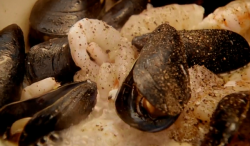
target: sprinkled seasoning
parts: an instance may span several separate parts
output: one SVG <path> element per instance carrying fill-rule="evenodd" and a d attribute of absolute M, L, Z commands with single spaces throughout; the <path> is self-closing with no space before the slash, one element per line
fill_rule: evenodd
<path fill-rule="evenodd" d="M 240 93 L 235 93 L 228 95 L 221 100 L 217 106 L 217 107 L 211 119 L 210 127 L 210 131 L 209 131 L 201 145 L 202 146 L 216 146 L 214 145 L 224 146 L 230 143 L 230 139 L 237 131 L 242 122 L 246 117 L 246 114 L 249 109 L 249 98 L 250 93 L 248 92 L 238 92 Z"/>
<path fill-rule="evenodd" d="M 153 105 L 158 109 L 163 112 L 165 112 L 170 115 L 176 115 L 180 114 L 182 110 L 184 105 L 190 97 L 189 78 L 185 51 L 182 42 L 178 33 L 174 28 L 167 24 L 163 24 L 156 28 L 152 36 L 147 44 L 143 48 L 133 71 L 135 83 L 140 91 L 147 99 Z"/>
<path fill-rule="evenodd" d="M 203 65 L 210 70 L 215 73 L 221 73 L 230 71 L 242 67 L 250 62 L 250 48 L 247 41 L 240 35 L 234 32 L 228 30 L 218 29 L 205 29 L 203 30 L 194 30 L 186 31 L 188 30 L 179 31 L 182 40 L 187 53 L 187 61 L 189 66 L 198 65 Z"/>
<path fill-rule="evenodd" d="M 244 66 L 250 62 L 250 48 L 247 41 L 240 35 L 234 32 L 226 30 L 220 29 L 205 29 L 201 30 L 182 30 L 177 32 L 179 33 L 185 49 L 186 50 L 188 66 L 190 67 L 194 65 L 203 65 L 207 68 L 214 73 L 222 73 L 237 69 Z M 137 47 L 138 52 L 143 48 L 146 43 L 154 34 L 150 33 L 149 34 L 145 34 L 141 36 L 136 37 L 132 40 L 132 44 Z"/>
<path fill-rule="evenodd" d="M 191 92 L 189 82 L 188 66 L 186 60 L 185 50 L 176 29 L 167 24 L 164 24 L 157 27 L 149 41 L 143 48 L 137 61 L 129 74 L 123 83 L 117 95 L 116 104 L 116 110 L 121 119 L 131 126 L 143 131 L 156 132 L 167 128 L 173 124 L 181 112 L 191 96 Z"/>

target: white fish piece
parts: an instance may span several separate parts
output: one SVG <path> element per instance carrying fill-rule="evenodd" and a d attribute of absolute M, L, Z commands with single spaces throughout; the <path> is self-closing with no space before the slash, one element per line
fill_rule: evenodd
<path fill-rule="evenodd" d="M 210 14 L 201 22 L 195 26 L 194 25 L 193 29 L 225 29 L 233 31 L 241 35 L 250 43 L 250 2 L 249 0 L 236 0 L 238 1 L 233 1 L 226 5 L 227 6 L 217 8 L 214 12 Z"/>
<path fill-rule="evenodd" d="M 198 5 L 194 4 L 181 5 L 175 4 L 170 4 L 172 5 L 167 5 L 162 7 L 152 8 L 149 7 L 148 9 L 137 15 L 132 15 L 129 19 L 125 24 L 121 30 L 121 34 L 125 37 L 130 41 L 136 36 L 139 36 L 143 34 L 151 32 L 158 26 L 165 23 L 170 23 L 168 24 L 174 27 L 178 30 L 186 29 L 190 29 L 195 25 L 202 21 L 204 12 L 204 8 Z"/>

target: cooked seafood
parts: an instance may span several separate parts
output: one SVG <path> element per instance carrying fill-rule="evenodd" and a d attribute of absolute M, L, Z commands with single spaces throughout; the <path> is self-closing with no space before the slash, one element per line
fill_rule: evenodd
<path fill-rule="evenodd" d="M 203 29 L 201 30 L 182 30 L 178 31 L 183 42 L 186 52 L 187 56 L 187 60 L 189 67 L 197 64 L 199 65 L 203 65 L 210 70 L 216 74 L 228 72 L 237 69 L 246 65 L 250 62 L 250 48 L 247 41 L 240 35 L 234 32 L 226 30 L 220 29 Z M 138 50 L 142 49 L 143 47 L 153 35 L 152 33 L 148 33 L 141 36 L 136 37 L 132 40 L 132 44 L 136 46 Z"/>
<path fill-rule="evenodd" d="M 50 40 L 34 46 L 30 50 L 27 54 L 26 56 L 25 65 L 26 72 L 25 74 L 28 82 L 31 84 L 33 83 L 49 77 L 54 77 L 57 82 L 65 83 L 73 81 L 73 77 L 74 75 L 80 68 L 76 66 L 72 58 L 67 37 L 63 37 L 65 38 L 60 38 L 50 39 Z"/>
<path fill-rule="evenodd" d="M 49 77 L 34 83 L 24 88 L 22 92 L 21 99 L 19 100 L 25 100 L 41 96 L 53 90 L 54 89 L 55 89 L 60 86 L 60 83 L 56 82 L 54 78 L 50 77 Z"/>
<path fill-rule="evenodd" d="M 248 123 L 243 123 L 244 119 L 249 119 L 250 117 L 247 117 L 247 114 L 250 108 L 250 92 L 238 92 L 240 93 L 235 93 L 228 95 L 221 100 L 217 106 L 217 107 L 211 119 L 210 128 L 209 132 L 206 136 L 204 141 L 202 142 L 201 146 L 226 146 L 229 142 L 230 144 L 230 140 L 237 132 L 242 124 L 250 124 Z M 242 130 L 244 129 L 239 129 Z"/>
<path fill-rule="evenodd" d="M 193 4 L 185 5 L 180 5 L 174 4 L 156 8 L 151 8 L 144 11 L 138 15 L 134 15 L 129 18 L 129 19 L 122 28 L 120 33 L 130 41 L 136 36 L 139 36 L 143 34 L 152 32 L 157 27 L 162 24 L 168 23 L 170 25 L 174 27 L 178 30 L 186 29 L 190 29 L 195 25 L 202 21 L 203 17 L 204 10 L 205 9 L 200 6 Z"/>
<path fill-rule="evenodd" d="M 23 33 L 19 26 L 15 25 L 17 24 L 13 24 L 6 27 L 0 31 L 0 108 L 6 104 L 19 100 L 21 96 L 23 77 L 24 79 L 24 60 L 25 50 Z"/>
<path fill-rule="evenodd" d="M 35 114 L 29 121 L 26 125 L 20 137 L 19 146 L 27 146 L 33 144 L 43 136 L 53 131 L 57 131 L 62 130 L 78 123 L 89 115 L 96 103 L 97 87 L 95 83 L 90 81 L 84 81 L 86 82 L 76 83 L 77 85 L 65 94 L 61 96 L 61 98 L 51 105 Z"/>
<path fill-rule="evenodd" d="M 245 81 L 236 81 L 233 83 L 230 82 L 226 84 L 218 77 L 202 67 L 202 72 L 198 68 L 200 67 L 194 66 L 193 68 L 189 69 L 190 81 L 192 89 L 192 99 L 188 102 L 186 107 L 177 120 L 168 130 L 165 130 L 158 133 L 150 133 L 142 132 L 133 128 L 131 128 L 120 119 L 116 114 L 114 108 L 114 97 L 107 98 L 107 94 L 112 88 L 117 88 L 124 80 L 118 81 L 117 72 L 114 60 L 110 59 L 113 54 L 117 55 L 115 51 L 107 56 L 105 50 L 102 52 L 98 44 L 91 42 L 87 42 L 89 46 L 87 54 L 91 60 L 99 66 L 100 66 L 97 75 L 94 79 L 102 82 L 99 82 L 98 87 L 101 91 L 99 95 L 97 104 L 88 118 L 79 125 L 70 128 L 70 130 L 59 132 L 59 139 L 63 141 L 52 142 L 53 145 L 63 145 L 67 146 L 71 145 L 75 146 L 79 145 L 120 145 L 118 146 L 127 145 L 134 145 L 132 146 L 144 145 L 171 146 L 175 145 L 182 146 L 191 144 L 180 144 L 175 141 L 184 142 L 189 142 L 197 146 L 204 136 L 209 130 L 209 126 L 210 118 L 218 103 L 223 97 L 237 90 L 250 90 L 250 84 Z M 55 135 L 53 133 L 41 138 L 38 144 L 45 144 L 43 140 L 50 140 L 51 136 L 55 139 Z M 11 129 L 12 133 L 18 133 L 19 129 L 15 130 L 14 128 L 25 123 L 18 124 L 18 122 L 13 124 Z M 113 89 L 110 94 L 114 95 L 117 89 Z M 148 103 L 144 98 L 142 104 Z M 132 68 L 128 65 L 127 72 Z M 76 75 L 74 80 L 80 80 Z M 85 78 L 89 78 L 84 76 L 86 74 L 80 74 Z M 198 73 L 199 75 L 194 77 L 194 74 Z M 78 35 L 73 38 L 77 40 Z M 235 135 L 234 140 L 239 135 Z M 105 35 L 105 33 L 100 33 L 101 35 Z M 102 56 L 101 59 L 96 56 Z M 101 92 L 105 89 L 105 93 Z M 80 71 L 78 74 L 85 71 Z M 170 139 L 175 139 L 176 141 L 172 140 Z"/>
<path fill-rule="evenodd" d="M 116 100 L 116 108 L 119 116 L 128 124 L 141 130 L 155 132 L 169 127 L 177 118 L 182 111 L 185 105 L 188 101 L 191 95 L 189 82 L 188 65 L 185 50 L 180 37 L 176 29 L 167 24 L 162 24 L 153 31 L 152 35 L 141 51 L 138 60 L 137 60 L 133 69 L 121 87 Z M 145 104 L 143 100 L 147 100 Z"/>
<path fill-rule="evenodd" d="M 248 112 L 246 114 L 246 118 L 242 121 L 238 130 L 234 135 L 235 136 L 231 137 L 230 144 L 229 142 L 228 146 L 235 146 L 240 145 L 249 146 L 250 144 L 250 139 L 249 141 L 250 133 L 250 125 L 249 127 L 250 119 L 250 111 L 248 108 Z"/>
<path fill-rule="evenodd" d="M 138 70 L 133 69 L 133 74 L 131 72 L 121 88 L 117 96 L 116 105 L 117 111 L 119 115 L 125 122 L 133 127 L 146 131 L 158 131 L 170 126 L 176 120 L 172 117 L 164 123 L 164 115 L 155 102 L 161 98 L 156 98 L 161 92 L 161 94 L 165 95 L 167 91 L 172 92 L 176 90 L 165 88 L 159 88 L 162 84 L 158 81 L 166 78 L 164 74 L 165 72 L 158 74 L 156 79 L 154 76 L 158 69 L 160 70 L 164 70 L 161 65 L 162 57 L 155 55 L 159 52 L 162 56 L 169 48 L 163 51 L 159 49 L 160 43 L 170 46 L 165 39 L 172 32 L 165 32 L 159 35 L 163 25 L 159 25 L 153 33 L 145 35 L 139 39 L 139 46 L 143 46 L 142 51 L 138 59 L 145 57 L 145 61 L 140 62 L 142 67 Z M 175 41 L 184 42 L 183 50 L 187 50 L 187 60 L 199 62 L 197 59 L 188 57 L 200 57 L 201 62 L 206 66 L 206 58 L 208 56 L 206 52 L 198 48 L 208 48 L 208 52 L 212 46 L 214 52 L 209 52 L 210 53 L 214 53 L 213 57 L 211 61 L 215 60 L 221 64 L 223 64 L 223 59 L 220 55 L 224 57 L 230 58 L 230 54 L 234 56 L 229 60 L 231 63 L 228 62 L 218 69 L 215 64 L 211 69 L 215 72 L 228 71 L 235 69 L 233 63 L 235 64 L 239 63 L 237 68 L 241 67 L 250 62 L 244 60 L 249 58 L 249 56 L 243 58 L 244 54 L 249 54 L 249 50 L 241 54 L 240 50 L 244 50 L 250 47 L 243 37 L 231 31 L 225 30 L 191 30 L 189 31 L 179 31 L 182 37 L 173 39 L 170 44 L 174 44 Z M 184 112 L 196 114 L 196 117 L 202 122 L 207 122 L 209 115 L 206 116 L 198 114 L 197 107 L 191 112 L 187 110 Z M 202 124 L 201 128 L 205 131 L 208 129 L 206 124 Z M 218 53 L 224 49 L 229 49 L 227 53 Z M 205 38 L 211 36 L 205 40 L 207 42 L 200 42 L 203 36 Z M 167 72 L 175 71 L 173 74 L 175 75 L 180 72 L 173 69 Z M 243 44 L 243 47 L 235 47 L 234 44 Z M 153 53 L 147 56 L 143 52 L 145 48 L 148 54 Z M 175 59 L 168 59 L 173 63 L 179 64 L 175 62 Z M 237 58 L 244 59 L 243 63 L 237 59 Z M 138 74 L 137 80 L 140 84 L 136 83 L 136 74 Z M 147 48 L 149 46 L 156 50 L 151 50 Z M 200 142 L 190 139 L 196 144 Z M 173 79 L 168 74 L 167 79 Z M 180 83 L 185 85 L 185 83 L 178 81 L 174 82 Z M 182 56 L 175 52 L 174 52 L 174 55 Z M 170 86 L 173 86 L 172 82 L 168 82 Z M 158 92 L 153 92 L 156 87 Z M 223 43 L 226 46 L 220 45 L 217 44 Z M 227 67 L 227 65 L 233 66 L 231 68 Z M 222 59 L 217 60 L 217 56 Z M 178 134 L 173 133 L 173 137 Z M 152 67 L 153 72 L 148 72 L 150 71 Z M 205 46 L 196 48 L 196 46 L 201 46 Z M 150 88 L 146 88 L 149 86 L 154 86 Z M 182 120 L 187 117 L 181 117 Z M 239 51 L 238 53 L 231 50 Z M 204 35 L 200 34 L 204 31 Z M 148 64 L 152 64 L 149 68 Z M 165 93 L 163 89 L 169 89 L 165 91 Z M 145 104 L 144 98 L 147 100 Z M 158 38 L 153 38 L 158 35 Z M 173 88 L 178 90 L 178 87 Z M 161 116 L 161 119 L 156 119 Z M 156 97 L 152 99 L 150 99 L 151 97 Z M 203 63 L 201 59 L 204 59 Z M 194 64 L 190 64 L 192 67 Z M 210 111 L 211 114 L 214 111 Z M 204 133 L 200 135 L 204 136 Z M 136 66 L 138 61 L 137 61 L 135 65 Z M 173 107 L 171 103 L 171 108 Z M 198 54 L 200 55 L 193 55 Z"/>
<path fill-rule="evenodd" d="M 138 14 L 143 11 L 146 7 L 148 0 L 121 0 L 120 2 L 116 4 L 104 14 L 101 18 L 101 20 L 105 21 L 108 25 L 110 25 L 119 30 L 125 23 L 129 18 L 131 15 Z"/>
<path fill-rule="evenodd" d="M 179 32 L 185 46 L 187 54 L 187 61 L 190 66 L 197 64 L 199 65 L 203 65 L 210 70 L 215 73 L 223 73 L 231 71 L 237 69 L 246 65 L 250 62 L 250 48 L 247 41 L 240 35 L 231 31 L 225 30 L 204 30 L 180 31 Z"/>
<path fill-rule="evenodd" d="M 8 140 L 8 129 L 15 121 L 26 117 L 32 117 L 29 121 L 25 126 L 21 134 L 20 138 L 19 145 L 24 145 L 26 146 L 37 142 L 38 139 L 52 131 L 56 131 L 61 130 L 67 128 L 72 125 L 79 123 L 82 119 L 86 118 L 92 110 L 95 105 L 96 101 L 97 92 L 97 88 L 95 83 L 90 81 L 85 81 L 83 82 L 75 83 L 63 86 L 56 90 L 40 97 L 14 103 L 4 106 L 0 111 L 0 118 L 5 120 L 0 120 L 0 135 L 7 134 L 5 136 Z"/>
<path fill-rule="evenodd" d="M 203 21 L 196 25 L 195 25 L 193 29 L 225 29 L 233 31 L 241 35 L 249 42 L 250 42 L 250 37 L 249 33 L 250 29 L 250 21 L 249 17 L 250 9 L 250 1 L 246 0 L 236 0 L 238 1 L 233 1 L 226 5 L 226 6 L 216 9 L 213 13 L 208 15 Z"/>
<path fill-rule="evenodd" d="M 104 5 L 105 1 L 95 0 L 90 0 L 92 1 L 86 0 L 38 0 L 35 4 L 31 12 L 30 19 L 30 24 L 29 41 L 31 46 L 35 45 L 42 42 L 46 41 L 52 38 L 59 37 L 66 37 L 70 27 L 79 20 L 83 18 L 97 18 L 104 10 Z"/>
<path fill-rule="evenodd" d="M 150 0 L 153 6 L 155 7 L 164 6 L 164 5 L 176 3 L 181 4 L 189 4 L 194 3 L 200 5 L 205 8 L 205 16 L 211 13 L 218 7 L 219 7 L 223 6 L 232 1 L 233 0 L 219 0 L 221 1 L 213 0 Z"/>
<path fill-rule="evenodd" d="M 121 120 L 116 114 L 114 103 L 115 97 L 109 98 L 110 99 L 98 97 L 97 104 L 88 118 L 80 124 L 63 131 L 59 134 L 63 141 L 58 143 L 54 142 L 50 142 L 47 144 L 66 146 L 96 145 L 115 146 L 113 145 L 126 146 L 130 145 L 135 146 L 147 146 L 151 145 L 162 146 L 192 146 L 198 146 L 200 141 L 201 141 L 206 133 L 209 129 L 210 118 L 218 103 L 224 96 L 239 91 L 249 90 L 250 85 L 249 83 L 237 85 L 233 87 L 224 87 L 224 81 L 216 75 L 204 67 L 199 66 L 195 66 L 189 69 L 191 87 L 192 89 L 192 95 L 191 99 L 175 123 L 167 129 L 156 133 L 143 132 L 131 127 Z M 112 93 L 114 97 L 116 93 Z"/>
<path fill-rule="evenodd" d="M 97 82 L 97 85 L 100 92 L 105 91 L 105 95 L 102 97 L 108 97 L 107 93 L 116 85 L 121 85 L 123 81 L 128 73 L 135 59 L 135 54 L 131 44 L 127 39 L 121 36 L 117 30 L 103 22 L 99 20 L 89 19 L 82 19 L 75 24 L 70 30 L 68 36 L 72 57 L 76 65 L 82 69 L 75 76 L 75 80 L 84 80 L 89 79 Z M 103 81 L 107 81 L 105 87 L 101 86 Z M 102 72 L 109 73 L 103 78 Z M 115 68 L 115 72 L 113 73 L 109 71 Z M 101 71 L 100 69 L 103 69 L 107 71 Z M 108 65 L 105 63 L 111 63 Z"/>

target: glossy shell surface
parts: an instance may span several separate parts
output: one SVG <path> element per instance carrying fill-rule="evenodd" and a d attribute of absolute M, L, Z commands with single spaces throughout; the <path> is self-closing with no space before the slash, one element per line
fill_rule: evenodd
<path fill-rule="evenodd" d="M 0 108 L 6 104 L 19 100 L 21 95 L 22 84 L 24 76 L 24 60 L 25 50 L 23 33 L 19 26 L 15 25 L 17 24 L 12 24 L 0 31 Z"/>

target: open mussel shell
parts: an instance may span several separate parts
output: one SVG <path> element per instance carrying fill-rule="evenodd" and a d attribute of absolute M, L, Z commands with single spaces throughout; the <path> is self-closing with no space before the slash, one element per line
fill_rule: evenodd
<path fill-rule="evenodd" d="M 214 73 L 223 73 L 237 69 L 246 65 L 250 62 L 250 48 L 248 42 L 240 35 L 234 32 L 228 30 L 218 29 L 203 29 L 201 30 L 182 30 L 178 31 L 178 32 L 186 50 L 188 66 L 191 67 L 194 65 L 203 65 L 207 68 Z M 132 44 L 140 51 L 144 46 L 151 38 L 155 34 L 150 33 L 140 36 L 136 37 L 132 40 Z"/>
<path fill-rule="evenodd" d="M 250 110 L 249 111 L 250 103 L 250 93 L 249 91 L 245 91 L 243 92 L 233 93 L 224 97 L 218 104 L 216 109 L 213 114 L 211 119 L 209 131 L 206 135 L 201 145 L 202 146 L 225 146 L 241 144 L 243 145 L 250 144 L 249 138 L 250 134 L 249 130 Z M 240 143 L 243 142 L 244 144 Z"/>
<path fill-rule="evenodd" d="M 181 39 L 176 29 L 171 26 L 167 24 L 162 24 L 156 28 L 153 32 L 149 41 L 145 45 L 141 51 L 133 70 L 133 76 L 135 84 L 138 89 L 143 96 L 156 108 L 164 113 L 168 115 L 176 115 L 180 114 L 183 109 L 183 106 L 187 103 L 191 96 L 191 93 L 189 80 L 188 65 L 186 61 L 186 53 Z"/>
<path fill-rule="evenodd" d="M 73 125 L 77 124 L 84 119 L 90 114 L 94 107 L 96 103 L 97 89 L 96 83 L 92 82 L 90 80 L 78 83 L 74 83 L 76 86 L 70 90 L 60 97 L 56 102 L 42 110 L 38 112 L 34 115 L 32 117 L 29 121 L 24 128 L 23 132 L 21 134 L 19 142 L 19 146 L 25 146 L 36 145 L 39 139 L 40 138 L 48 134 L 53 131 L 59 131 L 67 128 Z"/>
<path fill-rule="evenodd" d="M 36 113 L 41 110 L 52 104 L 63 96 L 67 94 L 67 93 L 81 84 L 82 83 L 73 83 L 75 84 L 70 84 L 60 87 L 60 88 L 49 93 L 36 98 L 33 98 L 28 100 L 15 102 L 10 104 L 6 105 L 0 109 L 0 135 L 2 136 L 7 129 L 9 129 L 12 124 L 17 120 L 27 117 L 31 117 Z"/>
<path fill-rule="evenodd" d="M 122 85 L 117 96 L 116 103 L 117 114 L 127 123 L 132 126 L 141 130 L 146 131 L 155 132 L 169 127 L 177 118 L 182 111 L 185 105 L 191 97 L 191 92 L 189 82 L 188 66 L 186 60 L 186 56 L 184 48 L 178 32 L 174 28 L 167 24 L 163 24 L 156 28 L 152 34 L 150 39 L 142 49 L 138 58 L 133 68 Z M 146 102 L 150 104 L 147 104 L 137 102 L 138 99 Z"/>
<path fill-rule="evenodd" d="M 135 87 L 133 79 L 133 72 L 131 72 L 125 80 L 120 89 L 118 92 L 117 97 L 115 104 L 117 113 L 122 120 L 129 125 L 135 128 L 143 131 L 152 132 L 156 132 L 165 129 L 171 125 L 177 118 L 179 116 L 172 116 L 164 117 L 154 118 L 149 115 L 148 115 L 146 111 L 142 115 L 138 113 L 144 111 L 141 109 L 142 111 L 138 111 L 140 107 L 136 104 L 138 104 L 137 99 L 138 94 Z"/>
<path fill-rule="evenodd" d="M 15 102 L 7 105 L 0 109 L 0 135 L 3 136 L 10 128 L 13 123 L 18 120 L 27 117 L 32 117 L 38 112 L 53 104 L 58 100 L 64 97 L 65 104 L 70 102 L 65 101 L 66 99 L 65 100 L 66 96 L 68 100 L 72 100 L 71 93 L 74 97 L 74 94 L 79 92 L 79 95 L 83 94 L 89 90 L 94 89 L 92 90 L 96 90 L 95 83 L 88 81 L 82 81 L 84 82 L 73 83 L 65 85 L 51 92 L 39 97 L 23 101 Z M 86 87 L 88 89 L 83 89 Z M 86 105 L 82 105 L 83 107 Z M 80 88 L 85 87 L 82 89 Z M 79 96 L 76 97 L 80 98 Z"/>
<path fill-rule="evenodd" d="M 24 79 L 24 63 L 25 49 L 23 33 L 20 27 L 15 24 L 13 24 L 6 27 L 0 31 L 0 65 L 1 63 L 0 70 L 0 108 L 6 104 L 19 100 L 21 96 L 23 77 Z"/>
<path fill-rule="evenodd" d="M 26 78 L 29 84 L 36 82 L 49 77 L 54 77 L 57 82 L 65 83 L 73 81 L 73 77 L 74 75 L 80 68 L 76 66 L 72 58 L 71 54 L 67 37 L 63 37 L 65 38 L 56 38 L 39 44 L 32 47 L 28 53 L 27 52 L 25 63 L 26 74 Z"/>
<path fill-rule="evenodd" d="M 32 46 L 48 40 L 52 38 L 65 37 L 67 34 L 71 26 L 81 19 L 86 18 L 98 18 L 100 14 L 104 12 L 104 5 L 105 1 L 95 0 L 38 0 L 35 4 L 31 12 L 30 19 L 30 27 L 29 38 L 30 46 Z"/>
<path fill-rule="evenodd" d="M 58 114 L 64 113 L 64 117 L 70 112 L 71 112 L 72 116 L 77 116 L 74 118 L 68 119 L 68 124 L 77 123 L 76 119 L 80 121 L 85 114 L 89 112 L 89 108 L 93 108 L 95 104 L 97 88 L 95 83 L 88 81 L 81 82 L 73 83 L 65 85 L 51 92 L 39 97 L 23 101 L 21 101 L 9 104 L 0 109 L 0 135 L 2 136 L 7 133 L 4 137 L 8 136 L 8 132 L 11 126 L 14 122 L 23 118 L 28 117 L 38 118 L 38 116 L 34 117 L 35 114 L 50 106 L 47 110 L 53 108 L 57 108 Z M 65 121 L 61 120 L 63 118 L 61 117 L 56 121 L 61 121 L 60 124 L 57 124 L 57 127 L 63 127 Z M 70 110 L 64 109 L 60 106 L 69 106 Z M 52 117 L 56 115 L 48 111 L 47 111 Z M 45 129 L 54 131 L 56 129 L 52 129 L 45 128 Z M 81 116 L 74 112 L 78 112 L 82 114 Z M 56 104 L 54 103 L 57 101 L 61 101 Z M 35 131 L 39 134 L 41 132 Z M 71 110 L 75 110 L 76 111 L 70 111 Z M 60 105 L 57 104 L 62 104 Z"/>

